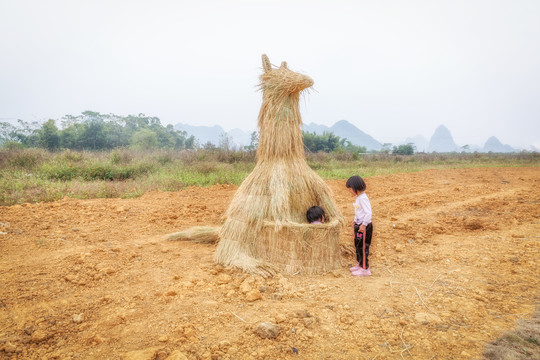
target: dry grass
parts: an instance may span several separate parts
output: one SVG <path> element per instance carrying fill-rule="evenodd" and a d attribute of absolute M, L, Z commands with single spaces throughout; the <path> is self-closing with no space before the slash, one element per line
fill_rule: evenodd
<path fill-rule="evenodd" d="M 504 333 L 499 339 L 493 341 L 487 345 L 484 354 L 484 358 L 491 360 L 502 360 L 513 359 L 517 360 L 534 359 L 540 359 L 540 307 L 538 307 L 535 313 L 530 320 L 520 320 L 516 329 L 512 331 Z"/>

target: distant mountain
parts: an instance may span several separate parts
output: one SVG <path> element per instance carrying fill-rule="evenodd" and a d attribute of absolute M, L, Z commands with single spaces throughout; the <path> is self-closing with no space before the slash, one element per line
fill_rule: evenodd
<path fill-rule="evenodd" d="M 426 152 L 429 144 L 428 140 L 421 135 L 417 135 L 415 136 L 406 138 L 405 142 L 403 143 L 406 144 L 413 143 L 415 145 L 417 153 L 418 152 Z"/>
<path fill-rule="evenodd" d="M 353 144 L 366 147 L 367 150 L 379 150 L 382 148 L 382 144 L 369 135 L 365 133 L 352 124 L 345 120 L 340 120 L 330 127 L 311 123 L 307 125 L 304 124 L 303 131 L 319 134 L 325 132 L 331 132 L 335 135 L 341 138 L 345 138 Z"/>
<path fill-rule="evenodd" d="M 227 132 L 219 125 L 211 126 L 195 126 L 187 124 L 178 123 L 173 127 L 178 130 L 182 130 L 195 137 L 200 145 L 210 142 L 217 146 L 225 134 L 232 139 L 233 144 L 240 147 L 246 146 L 251 143 L 251 133 L 254 131 L 246 131 L 239 129 L 233 129 Z M 345 120 L 340 120 L 330 127 L 313 123 L 303 125 L 303 131 L 319 134 L 330 131 L 341 138 L 345 138 L 355 145 L 365 146 L 367 150 L 381 150 L 382 144 L 369 135 L 365 133 L 352 124 Z M 460 152 L 465 150 L 455 143 L 449 130 L 443 125 L 437 127 L 429 142 L 421 135 L 406 138 L 404 144 L 413 143 L 417 152 Z M 495 137 L 490 137 L 483 147 L 474 145 L 470 145 L 467 152 L 489 152 L 504 153 L 517 152 L 517 150 L 508 145 L 503 144 Z M 531 146 L 531 151 L 538 151 L 539 150 Z"/>
<path fill-rule="evenodd" d="M 241 129 L 236 128 L 231 130 L 227 133 L 229 135 L 228 136 L 232 137 L 234 143 L 240 146 L 247 146 L 251 144 L 251 137 L 252 131 L 250 132 L 241 130 Z"/>
<path fill-rule="evenodd" d="M 226 133 L 223 128 L 218 125 L 210 127 L 208 126 L 195 126 L 187 124 L 179 123 L 174 126 L 175 129 L 185 131 L 190 135 L 193 135 L 198 141 L 201 146 L 208 142 L 218 145 L 224 134 L 232 138 L 234 144 L 238 146 L 248 146 L 251 142 L 251 135 L 252 131 L 246 131 L 239 129 L 233 129 Z M 303 130 L 314 133 L 321 134 L 325 132 L 331 132 L 335 135 L 341 138 L 345 138 L 355 145 L 365 146 L 369 150 L 381 150 L 382 144 L 369 135 L 358 129 L 357 127 L 345 120 L 337 121 L 332 127 L 312 123 L 308 125 L 304 125 Z"/>
<path fill-rule="evenodd" d="M 483 152 L 505 153 L 507 153 L 516 152 L 517 150 L 512 148 L 511 146 L 502 144 L 496 137 L 492 136 L 486 142 L 483 148 Z"/>
<path fill-rule="evenodd" d="M 444 125 L 440 125 L 435 131 L 430 140 L 427 150 L 429 152 L 443 152 L 441 153 L 449 152 L 460 151 L 459 145 L 456 145 L 450 132 Z"/>
<path fill-rule="evenodd" d="M 186 131 L 189 136 L 193 135 L 201 146 L 209 142 L 217 146 L 224 135 L 229 136 L 232 140 L 233 144 L 237 146 L 248 146 L 251 142 L 251 132 L 235 128 L 227 132 L 219 125 L 211 126 L 197 126 L 180 123 L 173 126 L 177 130 Z"/>
<path fill-rule="evenodd" d="M 303 124 L 303 126 L 302 130 L 306 132 L 314 133 L 318 134 L 322 134 L 325 132 L 331 132 L 330 127 L 329 127 L 325 125 L 321 125 L 313 123 L 309 123 L 311 124 Z"/>
<path fill-rule="evenodd" d="M 186 131 L 189 137 L 192 135 L 196 138 L 200 145 L 203 145 L 209 142 L 213 143 L 215 145 L 219 144 L 220 138 L 224 134 L 226 133 L 221 126 L 217 125 L 211 127 L 207 126 L 195 126 L 186 124 L 179 123 L 173 126 L 177 130 Z"/>

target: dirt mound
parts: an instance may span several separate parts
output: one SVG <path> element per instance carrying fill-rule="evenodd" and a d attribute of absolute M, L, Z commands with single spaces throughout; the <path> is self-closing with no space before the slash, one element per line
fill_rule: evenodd
<path fill-rule="evenodd" d="M 189 189 L 173 193 L 150 192 L 137 199 L 62 200 L 54 203 L 26 204 L 0 208 L 0 358 L 21 359 L 302 359 L 397 359 L 413 356 L 418 359 L 452 358 L 459 359 L 479 358 L 486 344 L 515 326 L 517 319 L 530 317 L 540 299 L 540 247 L 539 238 L 540 168 L 488 168 L 480 169 L 436 170 L 367 178 L 368 192 L 374 211 L 374 236 L 371 261 L 373 277 L 357 279 L 351 276 L 347 268 L 353 257 L 344 258 L 342 270 L 319 276 L 277 276 L 267 279 L 216 266 L 213 261 L 214 245 L 167 241 L 164 235 L 196 225 L 217 225 L 237 187 L 226 185 Z M 352 201 L 342 181 L 327 181 L 343 214 L 352 219 Z M 351 244 L 349 229 L 345 229 L 340 241 Z"/>

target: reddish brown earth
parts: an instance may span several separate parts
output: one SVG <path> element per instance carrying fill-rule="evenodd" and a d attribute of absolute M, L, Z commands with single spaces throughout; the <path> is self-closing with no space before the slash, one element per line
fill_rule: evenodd
<path fill-rule="evenodd" d="M 530 319 L 540 298 L 540 167 L 439 170 L 366 178 L 374 213 L 374 235 L 371 258 L 373 277 L 352 278 L 347 265 L 353 263 L 350 256 L 343 257 L 343 267 L 333 273 L 316 276 L 277 276 L 267 279 L 216 266 L 213 261 L 214 245 L 166 241 L 163 235 L 197 225 L 217 225 L 236 189 L 234 185 L 193 188 L 173 193 L 151 192 L 138 199 L 63 200 L 53 203 L 26 204 L 0 208 L 0 359 L 278 359 L 460 359 L 479 358 L 486 343 L 515 326 L 517 319 Z M 352 219 L 352 199 L 341 181 L 328 181 L 347 221 Z M 262 338 L 254 330 L 260 322 L 272 322 L 278 327 L 272 338 Z M 352 243 L 350 229 L 343 230 L 342 243 Z"/>

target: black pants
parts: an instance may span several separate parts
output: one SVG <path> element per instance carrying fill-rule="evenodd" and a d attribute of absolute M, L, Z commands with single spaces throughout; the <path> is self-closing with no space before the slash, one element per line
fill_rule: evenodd
<path fill-rule="evenodd" d="M 359 262 L 359 266 L 365 269 L 369 269 L 368 255 L 369 257 L 369 247 L 371 243 L 372 238 L 373 228 L 372 223 L 369 223 L 366 227 L 365 238 L 363 238 L 363 233 L 359 231 L 360 226 L 356 224 L 354 226 L 354 245 L 355 243 L 357 261 Z"/>

